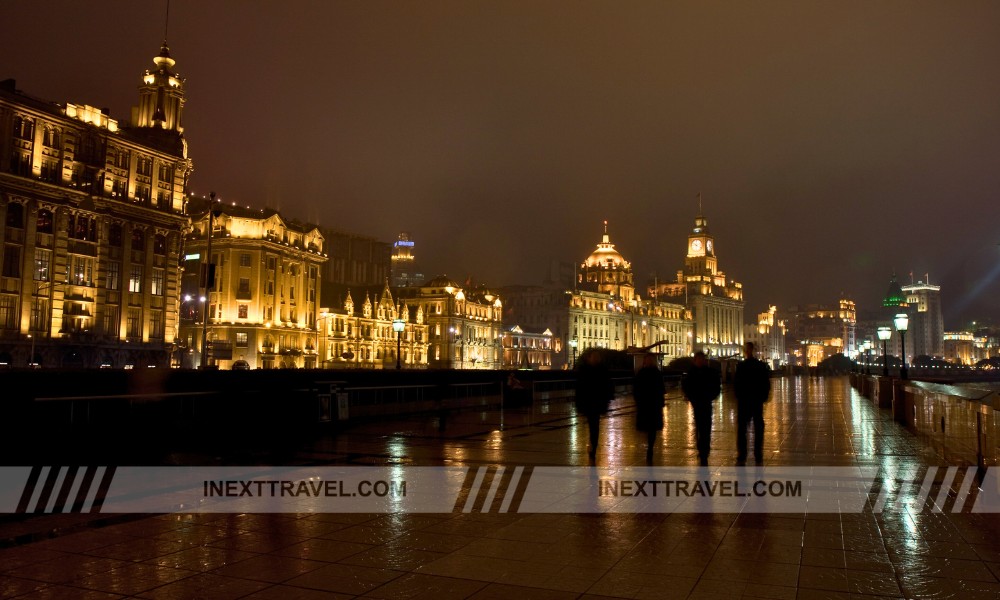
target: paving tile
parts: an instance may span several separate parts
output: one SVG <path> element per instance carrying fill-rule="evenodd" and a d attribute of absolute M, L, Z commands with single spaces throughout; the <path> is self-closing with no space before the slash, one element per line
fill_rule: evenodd
<path fill-rule="evenodd" d="M 326 591 L 345 594 L 361 595 L 401 576 L 402 572 L 385 569 L 370 568 L 353 565 L 329 564 L 284 582 L 285 585 Z"/>
<path fill-rule="evenodd" d="M 475 581 L 466 579 L 409 573 L 392 580 L 366 593 L 363 597 L 370 598 L 418 600 L 458 600 L 472 597 L 477 592 L 491 585 L 481 581 Z M 505 596 L 510 599 L 515 596 Z"/>
<path fill-rule="evenodd" d="M 281 583 L 307 572 L 317 569 L 326 565 L 327 563 L 296 558 L 273 555 L 259 555 L 254 557 L 219 568 L 211 572 L 226 577 L 234 577 L 274 583 Z"/>
<path fill-rule="evenodd" d="M 135 597 L 147 600 L 234 600 L 263 589 L 269 587 L 269 583 L 238 578 L 225 577 L 209 573 L 199 573 L 187 578 L 160 586 L 140 593 Z"/>

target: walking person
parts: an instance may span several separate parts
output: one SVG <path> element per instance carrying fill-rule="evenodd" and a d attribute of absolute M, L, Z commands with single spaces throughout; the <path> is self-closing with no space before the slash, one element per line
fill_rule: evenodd
<path fill-rule="evenodd" d="M 594 462 L 598 445 L 600 417 L 607 412 L 614 390 L 608 370 L 600 353 L 595 350 L 590 350 L 584 353 L 578 366 L 576 393 L 576 401 L 577 411 L 587 417 L 589 430 L 589 440 L 588 457 Z"/>
<path fill-rule="evenodd" d="M 721 392 L 721 380 L 719 372 L 710 366 L 704 351 L 699 351 L 694 354 L 693 361 L 693 367 L 683 376 L 681 384 L 682 390 L 692 409 L 694 417 L 697 448 L 700 466 L 707 466 L 710 452 L 713 408 L 714 402 Z"/>
<path fill-rule="evenodd" d="M 656 357 L 652 354 L 644 354 L 643 365 L 634 377 L 633 386 L 633 394 L 636 405 L 636 430 L 647 433 L 646 460 L 646 465 L 652 465 L 655 441 L 657 433 L 663 429 L 664 423 L 663 413 L 665 389 L 662 374 L 657 364 Z"/>
<path fill-rule="evenodd" d="M 763 464 L 763 439 L 764 435 L 763 404 L 769 400 L 770 386 L 770 370 L 767 365 L 754 356 L 755 345 L 751 342 L 746 342 L 744 350 L 745 359 L 737 365 L 734 380 L 734 390 L 737 400 L 737 465 L 745 465 L 747 456 L 747 429 L 752 420 L 754 428 L 754 453 L 755 463 L 759 466 Z"/>

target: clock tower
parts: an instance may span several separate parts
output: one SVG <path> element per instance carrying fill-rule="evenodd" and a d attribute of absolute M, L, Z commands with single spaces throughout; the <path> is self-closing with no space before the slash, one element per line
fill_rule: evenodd
<path fill-rule="evenodd" d="M 681 297 L 694 322 L 692 345 L 694 350 L 703 350 L 711 356 L 736 357 L 740 355 L 744 339 L 743 328 L 743 313 L 744 307 L 742 283 L 728 279 L 718 265 L 714 238 L 709 228 L 708 220 L 702 215 L 700 193 L 699 196 L 699 209 L 692 228 L 687 238 L 687 249 L 683 269 L 677 271 L 676 283 L 656 283 L 651 290 L 659 297 Z"/>
<path fill-rule="evenodd" d="M 717 263 L 715 252 L 714 239 L 710 233 L 707 219 L 700 215 L 695 219 L 695 225 L 688 237 L 687 252 L 685 264 L 688 273 L 711 276 L 715 275 L 717 271 Z"/>

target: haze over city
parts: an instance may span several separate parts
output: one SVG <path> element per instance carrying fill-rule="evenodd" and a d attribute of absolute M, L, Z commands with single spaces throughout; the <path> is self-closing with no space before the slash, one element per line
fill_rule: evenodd
<path fill-rule="evenodd" d="M 612 243 L 633 262 L 637 280 L 675 278 L 702 194 L 722 270 L 744 284 L 748 320 L 766 306 L 832 302 L 843 294 L 857 301 L 860 311 L 876 308 L 894 270 L 905 284 L 912 277 L 941 285 L 946 325 L 953 329 L 972 319 L 1000 319 L 1000 251 L 994 204 L 1000 184 L 1000 84 L 994 62 L 1000 51 L 1000 6 L 987 2 L 774 3 L 636 2 L 624 6 L 593 2 L 282 3 L 172 1 L 165 33 L 165 2 L 7 3 L 2 10 L 9 29 L 0 43 L 0 78 L 15 78 L 19 89 L 43 99 L 108 107 L 113 116 L 127 121 L 139 73 L 150 67 L 164 35 L 186 85 L 185 130 L 194 164 L 191 191 L 255 207 L 274 206 L 288 216 L 391 241 L 399 231 L 411 231 L 425 273 L 499 284 L 541 282 L 550 259 L 578 263 L 594 249 L 607 218 Z"/>

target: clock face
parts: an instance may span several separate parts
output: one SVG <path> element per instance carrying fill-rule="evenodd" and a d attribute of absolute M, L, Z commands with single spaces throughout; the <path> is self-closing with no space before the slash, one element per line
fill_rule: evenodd
<path fill-rule="evenodd" d="M 713 243 L 711 240 L 707 240 L 709 241 L 706 241 L 706 250 L 710 252 L 713 250 Z"/>
<path fill-rule="evenodd" d="M 691 242 L 691 247 L 692 251 L 697 252 L 701 251 L 702 247 L 702 243 L 701 240 L 696 239 Z"/>

